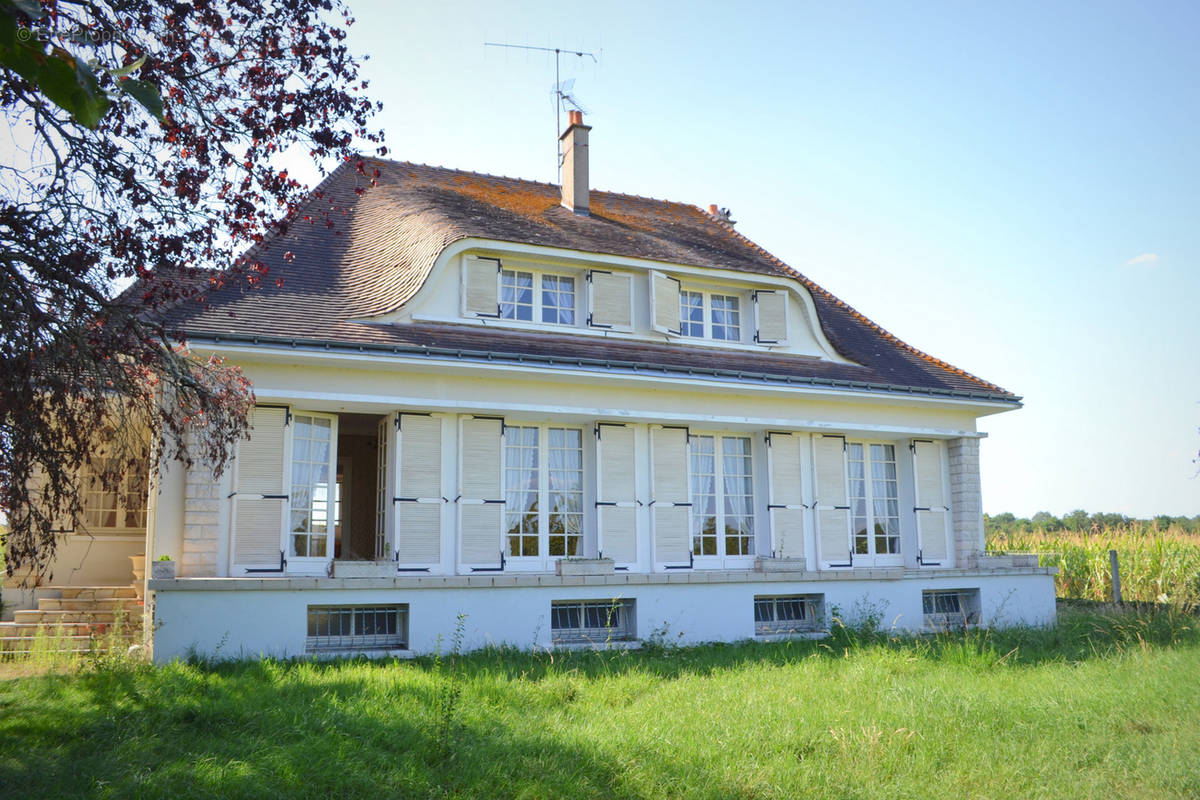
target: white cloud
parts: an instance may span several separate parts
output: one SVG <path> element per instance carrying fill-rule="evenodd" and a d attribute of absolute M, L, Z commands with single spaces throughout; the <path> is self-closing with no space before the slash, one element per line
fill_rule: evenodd
<path fill-rule="evenodd" d="M 1133 266 L 1144 265 L 1148 266 L 1153 265 L 1158 262 L 1159 256 L 1155 253 L 1143 253 L 1132 258 L 1125 262 L 1126 266 Z"/>

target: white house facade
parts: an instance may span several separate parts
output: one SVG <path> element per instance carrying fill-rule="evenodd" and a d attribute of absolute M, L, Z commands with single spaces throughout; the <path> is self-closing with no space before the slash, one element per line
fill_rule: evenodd
<path fill-rule="evenodd" d="M 195 651 L 220 657 L 433 652 L 460 629 L 465 645 L 576 646 L 663 639 L 683 643 L 819 634 L 834 616 L 876 615 L 884 625 L 919 631 L 954 625 L 1052 624 L 1055 612 L 1052 570 L 983 554 L 978 418 L 1019 407 L 1019 397 L 909 347 L 741 236 L 720 211 L 588 190 L 587 127 L 576 117 L 564 135 L 566 188 L 395 162 L 367 162 L 366 171 L 380 170 L 379 184 L 360 193 L 361 174 L 348 164 L 326 179 L 318 202 L 346 208 L 341 231 L 297 224 L 258 254 L 282 283 L 248 292 L 216 290 L 205 309 L 182 309 L 176 321 L 196 353 L 217 353 L 243 368 L 257 395 L 252 432 L 219 480 L 202 465 L 151 470 L 146 509 L 119 510 L 102 525 L 63 540 L 55 581 L 79 585 L 128 583 L 127 555 L 172 556 L 178 577 L 147 582 L 154 656 L 160 662 Z"/>

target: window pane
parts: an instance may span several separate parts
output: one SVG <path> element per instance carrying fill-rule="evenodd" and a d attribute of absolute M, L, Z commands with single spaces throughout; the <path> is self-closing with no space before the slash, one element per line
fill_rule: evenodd
<path fill-rule="evenodd" d="M 717 522 L 716 509 L 717 501 L 715 452 L 715 441 L 713 436 L 692 436 L 690 444 L 691 474 L 691 485 L 693 553 L 697 555 L 717 555 Z"/>
<path fill-rule="evenodd" d="M 330 460 L 333 446 L 332 437 L 333 420 L 327 418 L 296 414 L 292 456 L 292 489 L 289 497 L 290 513 L 290 530 L 297 534 L 291 537 L 293 555 L 301 557 L 325 557 L 327 553 L 327 535 L 330 528 L 331 497 Z"/>

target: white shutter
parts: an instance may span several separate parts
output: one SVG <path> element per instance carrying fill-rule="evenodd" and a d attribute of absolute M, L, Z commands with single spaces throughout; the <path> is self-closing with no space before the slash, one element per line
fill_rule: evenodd
<path fill-rule="evenodd" d="M 501 262 L 497 259 L 481 258 L 474 256 L 467 256 L 463 259 L 462 280 L 462 309 L 464 317 L 499 317 L 499 275 Z"/>
<path fill-rule="evenodd" d="M 652 269 L 649 273 L 652 327 L 657 331 L 674 335 L 680 335 L 680 284 L 678 280 Z"/>
<path fill-rule="evenodd" d="M 612 558 L 617 565 L 626 566 L 635 563 L 637 559 L 634 429 L 630 425 L 600 422 L 597 426 L 597 507 L 599 526 L 599 552 L 605 557 Z"/>
<path fill-rule="evenodd" d="M 589 303 L 588 324 L 592 327 L 632 330 L 632 275 L 625 273 L 615 273 L 592 269 L 588 274 L 589 294 Z"/>
<path fill-rule="evenodd" d="M 461 564 L 474 571 L 498 570 L 503 568 L 501 537 L 504 507 L 501 479 L 503 421 L 497 418 L 467 417 L 461 421 L 460 438 L 460 495 L 458 499 L 459 533 L 461 545 Z"/>
<path fill-rule="evenodd" d="M 816 491 L 814 507 L 820 559 L 824 566 L 851 566 L 850 535 L 851 521 L 848 497 L 845 437 L 833 435 L 819 435 L 814 440 Z"/>
<path fill-rule="evenodd" d="M 409 566 L 426 568 L 441 561 L 441 508 L 444 501 L 441 482 L 442 454 L 442 417 L 399 413 L 397 417 L 397 453 L 396 457 L 397 493 L 395 499 L 395 542 L 398 565 L 402 568 Z"/>
<path fill-rule="evenodd" d="M 804 533 L 804 519 L 807 506 L 803 502 L 803 494 L 801 464 L 802 456 L 802 440 L 800 436 L 788 433 L 771 432 L 767 434 L 768 449 L 769 493 L 769 504 L 772 532 L 772 548 L 776 556 L 782 558 L 798 558 L 805 556 Z"/>
<path fill-rule="evenodd" d="M 926 566 L 950 566 L 951 553 L 950 544 L 950 516 L 944 487 L 945 475 L 942 456 L 942 447 L 939 442 L 924 440 L 912 440 L 911 447 L 913 458 L 915 497 L 915 512 L 918 536 L 919 564 Z"/>
<path fill-rule="evenodd" d="M 239 443 L 235 467 L 234 493 L 231 498 L 232 562 L 235 571 L 248 572 L 282 571 L 282 555 L 290 472 L 287 456 L 289 412 L 287 408 L 256 406 L 250 413 L 250 438 Z"/>
<path fill-rule="evenodd" d="M 656 426 L 651 428 L 652 493 L 651 504 L 655 562 L 668 568 L 692 566 L 690 522 L 688 432 L 686 428 Z"/>
<path fill-rule="evenodd" d="M 757 291 L 753 294 L 756 333 L 754 339 L 757 343 L 782 345 L 787 343 L 787 314 L 788 296 L 786 291 Z"/>

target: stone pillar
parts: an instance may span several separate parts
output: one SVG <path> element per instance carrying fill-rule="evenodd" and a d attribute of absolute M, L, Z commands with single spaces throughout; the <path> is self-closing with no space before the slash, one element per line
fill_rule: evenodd
<path fill-rule="evenodd" d="M 219 485 L 212 472 L 207 466 L 197 463 L 187 470 L 185 492 L 184 524 L 182 554 L 179 570 L 180 577 L 212 577 L 217 575 L 218 541 L 220 504 Z"/>
<path fill-rule="evenodd" d="M 963 568 L 975 568 L 985 546 L 979 461 L 979 439 L 971 436 L 949 440 L 948 445 L 953 535 L 956 565 Z"/>

